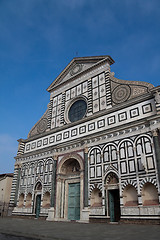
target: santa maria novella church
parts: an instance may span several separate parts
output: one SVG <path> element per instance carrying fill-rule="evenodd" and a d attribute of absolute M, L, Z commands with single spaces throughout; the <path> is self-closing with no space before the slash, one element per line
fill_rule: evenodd
<path fill-rule="evenodd" d="M 15 160 L 14 176 L 12 186 L 10 202 L 10 207 L 14 216 L 23 216 L 35 218 L 45 218 L 50 221 L 106 222 L 142 222 L 147 221 L 160 222 L 160 86 L 155 87 L 151 84 L 146 82 L 122 80 L 116 78 L 109 68 L 115 62 L 109 55 L 91 57 L 77 57 L 72 60 L 47 89 L 50 94 L 50 101 L 44 114 L 28 133 L 27 139 L 19 139 L 18 151 Z"/>

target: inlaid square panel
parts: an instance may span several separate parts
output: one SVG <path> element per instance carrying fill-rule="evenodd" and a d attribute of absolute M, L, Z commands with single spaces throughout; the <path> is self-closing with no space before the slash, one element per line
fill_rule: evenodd
<path fill-rule="evenodd" d="M 56 136 L 56 140 L 59 141 L 62 139 L 62 134 L 59 134 Z"/>
<path fill-rule="evenodd" d="M 26 151 L 30 150 L 30 144 L 27 144 L 26 147 Z"/>
<path fill-rule="evenodd" d="M 103 119 L 101 120 L 100 120 L 96 123 L 98 123 L 98 128 L 104 127 L 105 125 L 105 120 Z"/>
<path fill-rule="evenodd" d="M 92 123 L 88 125 L 88 131 L 91 131 L 95 129 L 95 123 Z"/>
<path fill-rule="evenodd" d="M 138 108 L 133 108 L 135 109 L 130 110 L 130 117 L 133 118 L 139 116 L 139 112 Z"/>
<path fill-rule="evenodd" d="M 63 137 L 64 139 L 69 138 L 69 131 L 67 131 L 63 133 Z"/>
<path fill-rule="evenodd" d="M 95 100 L 94 102 L 93 100 L 93 112 L 95 112 L 99 111 L 99 100 Z"/>
<path fill-rule="evenodd" d="M 99 75 L 99 85 L 100 85 L 105 83 L 105 74 L 103 73 Z"/>
<path fill-rule="evenodd" d="M 39 140 L 37 143 L 37 147 L 41 147 L 42 145 L 42 140 Z"/>
<path fill-rule="evenodd" d="M 93 100 L 95 100 L 99 98 L 99 92 L 98 87 L 94 89 L 93 90 Z"/>
<path fill-rule="evenodd" d="M 57 98 L 56 96 L 53 100 L 53 106 L 57 106 Z"/>
<path fill-rule="evenodd" d="M 127 119 L 127 114 L 128 113 L 124 112 L 119 114 L 118 115 L 119 122 L 123 121 Z"/>
<path fill-rule="evenodd" d="M 76 136 L 77 134 L 77 128 L 72 130 L 71 131 L 71 136 Z"/>
<path fill-rule="evenodd" d="M 71 98 L 74 98 L 76 95 L 76 88 L 72 88 L 71 91 Z"/>
<path fill-rule="evenodd" d="M 52 110 L 52 117 L 55 117 L 57 114 L 57 108 L 55 106 Z"/>
<path fill-rule="evenodd" d="M 142 107 L 143 114 L 145 114 L 151 112 L 152 112 L 152 106 L 150 102 L 149 104 L 147 104 L 143 106 Z"/>
<path fill-rule="evenodd" d="M 43 145 L 47 145 L 48 143 L 48 138 L 45 138 L 43 141 Z"/>
<path fill-rule="evenodd" d="M 36 147 L 36 142 L 33 142 L 31 145 L 31 149 L 35 149 Z"/>
<path fill-rule="evenodd" d="M 99 87 L 100 97 L 102 97 L 106 95 L 105 86 L 104 84 Z"/>
<path fill-rule="evenodd" d="M 115 124 L 115 116 L 112 116 L 107 118 L 108 124 L 109 125 Z"/>
<path fill-rule="evenodd" d="M 59 126 L 60 124 L 60 116 L 57 116 L 56 119 L 56 126 Z"/>
<path fill-rule="evenodd" d="M 66 91 L 66 101 L 69 100 L 70 100 L 70 90 Z"/>
<path fill-rule="evenodd" d="M 77 95 L 80 95 L 82 93 L 82 89 L 81 84 L 77 86 Z"/>
<path fill-rule="evenodd" d="M 57 108 L 57 115 L 60 115 L 61 113 L 61 106 L 60 104 Z"/>
<path fill-rule="evenodd" d="M 92 79 L 92 87 L 94 88 L 98 86 L 98 76 L 97 76 L 93 78 Z"/>
<path fill-rule="evenodd" d="M 83 93 L 88 91 L 88 82 L 87 81 L 82 84 Z"/>
<path fill-rule="evenodd" d="M 51 128 L 55 128 L 55 119 L 54 117 L 51 121 Z"/>
<path fill-rule="evenodd" d="M 79 133 L 81 134 L 86 132 L 86 126 L 83 126 L 79 128 Z"/>
<path fill-rule="evenodd" d="M 106 97 L 102 97 L 101 99 L 100 97 L 100 110 L 102 110 L 106 108 Z"/>
<path fill-rule="evenodd" d="M 61 104 L 62 100 L 62 94 L 58 95 L 58 105 Z"/>
<path fill-rule="evenodd" d="M 55 137 L 53 136 L 49 138 L 49 142 L 52 143 L 55 141 Z"/>

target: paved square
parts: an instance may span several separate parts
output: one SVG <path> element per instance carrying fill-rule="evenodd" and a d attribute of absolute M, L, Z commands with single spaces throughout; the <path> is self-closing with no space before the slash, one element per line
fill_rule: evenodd
<path fill-rule="evenodd" d="M 114 225 L 102 223 L 95 223 L 85 224 L 73 222 L 48 222 L 44 220 L 29 219 L 7 218 L 0 218 L 0 233 L 5 233 L 10 234 L 16 236 L 21 236 L 39 239 L 50 240 L 93 240 L 136 240 L 158 240 L 160 235 L 160 225 L 149 225 L 127 224 L 120 224 Z"/>

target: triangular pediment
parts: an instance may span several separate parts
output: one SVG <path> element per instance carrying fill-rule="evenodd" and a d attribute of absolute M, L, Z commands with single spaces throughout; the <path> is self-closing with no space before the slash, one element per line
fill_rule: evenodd
<path fill-rule="evenodd" d="M 48 88 L 47 91 L 49 91 L 49 92 L 56 87 L 66 82 L 70 79 L 74 78 L 74 77 L 79 75 L 91 68 L 102 61 L 107 61 L 110 65 L 114 63 L 114 61 L 111 57 L 107 55 L 102 55 L 104 56 L 86 57 L 77 57 L 72 59 L 72 60 L 58 76 L 52 83 Z"/>

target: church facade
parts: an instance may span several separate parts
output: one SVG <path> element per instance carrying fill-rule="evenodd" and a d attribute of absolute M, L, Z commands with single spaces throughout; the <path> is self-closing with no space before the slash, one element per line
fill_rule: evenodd
<path fill-rule="evenodd" d="M 92 57 L 78 57 L 73 59 L 47 89 L 50 94 L 50 101 L 44 114 L 29 132 L 27 139 L 19 139 L 19 145 L 15 163 L 14 175 L 10 201 L 10 205 L 13 209 L 12 214 L 34 217 L 44 217 L 48 220 L 55 221 L 68 221 L 73 220 L 82 222 L 97 221 L 109 222 L 128 221 L 160 221 L 160 86 L 156 87 L 149 83 L 144 82 L 120 80 L 115 77 L 110 68 L 114 61 L 109 55 Z"/>

